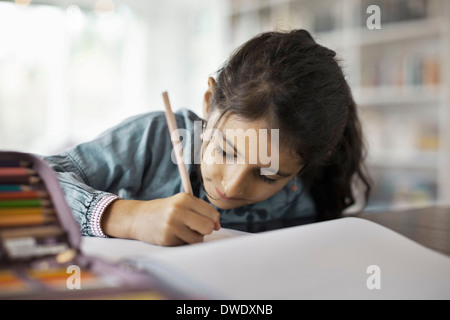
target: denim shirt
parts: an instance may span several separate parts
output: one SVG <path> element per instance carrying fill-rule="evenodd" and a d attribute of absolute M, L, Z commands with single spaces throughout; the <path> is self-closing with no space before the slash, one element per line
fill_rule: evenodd
<path fill-rule="evenodd" d="M 164 112 L 151 112 L 130 117 L 108 130 L 91 141 L 81 144 L 58 155 L 47 156 L 43 157 L 55 171 L 69 205 L 83 235 L 93 236 L 90 223 L 95 207 L 103 197 L 115 195 L 124 199 L 149 200 L 168 197 L 184 191 L 177 165 L 172 159 L 172 145 Z M 221 214 L 221 226 L 226 227 L 237 223 L 268 222 L 275 220 L 314 216 L 315 208 L 312 200 L 307 192 L 302 192 L 302 185 L 297 178 L 298 191 L 294 192 L 290 188 L 294 182 L 290 181 L 284 188 L 270 198 L 258 203 L 227 210 L 216 208 Z M 184 157 L 192 161 L 187 161 L 186 166 L 189 173 L 194 195 L 209 203 L 205 191 L 200 181 L 198 164 L 193 160 L 198 148 L 194 148 L 195 142 L 190 140 L 191 148 L 183 147 Z M 194 112 L 182 108 L 175 115 L 178 128 L 187 130 L 194 138 L 194 121 L 202 121 Z"/>

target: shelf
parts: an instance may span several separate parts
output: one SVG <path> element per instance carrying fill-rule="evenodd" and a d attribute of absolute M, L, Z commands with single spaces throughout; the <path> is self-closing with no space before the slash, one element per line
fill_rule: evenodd
<path fill-rule="evenodd" d="M 291 4 L 293 0 L 272 0 L 260 1 L 240 1 L 243 5 L 232 5 L 232 9 L 230 13 L 230 17 L 257 13 L 264 10 L 268 9 L 272 9 L 278 6 Z"/>
<path fill-rule="evenodd" d="M 397 168 L 409 170 L 413 169 L 430 170 L 438 170 L 438 153 L 434 151 L 399 150 L 395 150 L 389 151 L 385 150 L 383 151 L 377 151 L 373 152 L 374 156 L 369 155 L 367 161 L 367 165 L 379 168 Z"/>
<path fill-rule="evenodd" d="M 421 38 L 425 38 L 442 35 L 442 26 L 444 22 L 443 20 L 436 18 L 431 19 L 427 19 L 403 22 L 385 24 L 381 26 L 381 29 L 377 30 L 370 30 L 366 28 L 360 28 L 349 31 L 351 35 L 350 37 L 353 41 L 352 43 L 359 46 L 380 45 L 385 44 L 390 45 L 394 42 L 402 42 L 412 40 L 418 40 Z"/>
<path fill-rule="evenodd" d="M 394 42 L 403 42 L 412 40 L 427 39 L 434 36 L 441 36 L 443 33 L 444 20 L 437 18 L 425 19 L 393 23 L 383 24 L 380 29 L 370 30 L 364 27 L 346 27 L 329 31 L 314 33 L 316 39 L 326 41 L 340 41 L 345 40 L 347 45 L 360 47 L 380 45 L 390 45 Z"/>
<path fill-rule="evenodd" d="M 375 106 L 407 104 L 438 104 L 445 98 L 444 91 L 439 85 L 422 86 L 391 86 L 369 87 L 356 87 L 352 89 L 355 101 L 359 105 L 363 107 L 371 106 Z"/>
<path fill-rule="evenodd" d="M 430 199 L 432 200 L 429 199 L 419 203 L 413 203 L 409 202 L 401 204 L 391 204 L 387 205 L 386 202 L 376 203 L 371 203 L 366 207 L 365 212 L 369 213 L 372 212 L 387 211 L 385 210 L 394 211 L 399 211 L 419 209 L 423 208 L 427 208 L 433 205 L 436 205 L 437 201 Z"/>

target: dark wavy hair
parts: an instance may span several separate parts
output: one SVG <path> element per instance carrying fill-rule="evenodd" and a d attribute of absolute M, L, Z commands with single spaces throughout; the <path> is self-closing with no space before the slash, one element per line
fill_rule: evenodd
<path fill-rule="evenodd" d="M 293 30 L 288 32 L 268 32 L 260 34 L 249 40 L 236 50 L 217 73 L 216 83 L 211 103 L 211 111 L 217 108 L 221 115 L 232 114 L 244 120 L 270 119 L 273 127 L 280 130 L 280 147 L 284 147 L 300 157 L 304 166 L 298 176 L 313 199 L 316 207 L 318 221 L 327 220 L 341 217 L 344 210 L 355 203 L 355 185 L 364 188 L 364 201 L 367 203 L 370 191 L 370 184 L 364 165 L 365 151 L 357 108 L 350 89 L 334 51 L 318 44 L 306 30 Z"/>

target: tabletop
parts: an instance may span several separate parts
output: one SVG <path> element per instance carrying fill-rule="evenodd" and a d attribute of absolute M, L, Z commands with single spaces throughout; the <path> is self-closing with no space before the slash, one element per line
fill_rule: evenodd
<path fill-rule="evenodd" d="M 355 216 L 366 219 L 382 225 L 407 237 L 429 248 L 433 249 L 450 256 L 450 207 L 444 206 L 431 206 L 421 208 L 409 209 L 394 211 L 372 212 L 364 212 Z"/>

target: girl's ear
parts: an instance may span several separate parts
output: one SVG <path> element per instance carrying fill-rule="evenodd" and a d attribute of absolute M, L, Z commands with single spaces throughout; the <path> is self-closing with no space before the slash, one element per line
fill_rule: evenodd
<path fill-rule="evenodd" d="M 207 119 L 209 115 L 210 111 L 211 103 L 212 99 L 212 95 L 214 91 L 215 84 L 215 80 L 211 77 L 209 77 L 208 80 L 208 88 L 204 94 L 203 107 L 204 118 Z"/>

